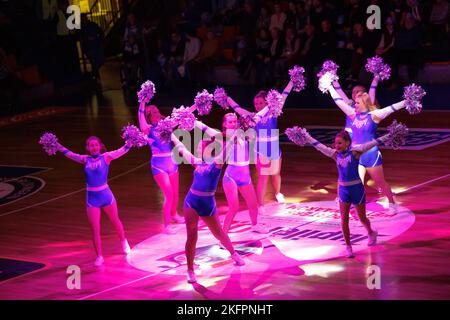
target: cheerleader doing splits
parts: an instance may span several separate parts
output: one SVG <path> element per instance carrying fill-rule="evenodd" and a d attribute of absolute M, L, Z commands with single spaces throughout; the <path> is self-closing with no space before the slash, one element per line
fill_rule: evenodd
<path fill-rule="evenodd" d="M 224 161 L 222 152 L 218 155 L 213 155 L 212 148 L 208 147 L 212 141 L 210 140 L 202 140 L 198 145 L 197 153 L 200 158 L 193 156 L 177 138 L 173 133 L 171 137 L 177 151 L 181 153 L 186 160 L 195 167 L 193 182 L 185 198 L 184 202 L 183 211 L 186 222 L 187 238 L 185 248 L 187 263 L 187 280 L 190 284 L 196 282 L 194 267 L 195 250 L 198 237 L 198 221 L 200 217 L 208 227 L 212 233 L 230 253 L 232 258 L 236 264 L 240 266 L 245 264 L 238 254 L 234 249 L 228 236 L 222 229 L 217 214 L 215 196 Z"/>
<path fill-rule="evenodd" d="M 358 165 L 360 157 L 379 144 L 389 139 L 390 135 L 388 134 L 376 139 L 363 144 L 355 144 L 351 147 L 352 143 L 352 139 L 347 131 L 343 130 L 336 135 L 335 140 L 335 149 L 327 147 L 319 142 L 308 134 L 305 137 L 307 142 L 316 148 L 320 152 L 336 161 L 339 177 L 338 183 L 339 185 L 339 196 L 341 220 L 342 231 L 346 245 L 346 256 L 350 258 L 354 257 L 350 240 L 349 217 L 350 206 L 353 204 L 357 212 L 359 220 L 366 229 L 368 234 L 368 246 L 372 246 L 376 245 L 377 235 L 378 233 L 372 229 L 370 222 L 366 215 L 366 198 L 363 184 L 358 173 Z"/>
<path fill-rule="evenodd" d="M 164 225 L 164 232 L 170 234 L 175 232 L 174 228 L 170 228 L 170 223 L 184 223 L 184 218 L 177 214 L 179 191 L 179 179 L 178 166 L 173 157 L 172 150 L 172 144 L 169 142 L 164 143 L 155 136 L 155 129 L 157 124 L 162 118 L 158 108 L 154 105 L 145 106 L 145 102 L 141 102 L 139 107 L 138 116 L 141 131 L 148 136 L 148 144 L 152 152 L 151 159 L 151 169 L 153 177 L 163 193 L 164 197 L 163 209 Z"/>
<path fill-rule="evenodd" d="M 272 116 L 263 121 L 259 121 L 255 126 L 256 136 L 255 151 L 257 158 L 256 166 L 258 174 L 258 180 L 256 192 L 258 203 L 263 213 L 264 211 L 264 200 L 267 184 L 270 176 L 276 199 L 280 204 L 285 202 L 284 196 L 281 192 L 281 170 L 282 156 L 279 144 L 279 136 L 277 118 Z M 260 91 L 253 99 L 255 111 L 260 112 L 267 104 L 266 99 L 267 91 Z M 238 105 L 232 98 L 228 97 L 226 102 L 241 116 L 249 116 L 251 113 Z M 291 80 L 283 91 L 282 95 L 283 99 L 283 106 L 293 86 L 293 84 Z"/>
<path fill-rule="evenodd" d="M 258 207 L 257 200 L 250 173 L 249 162 L 249 145 L 248 136 L 242 136 L 233 138 L 234 142 L 230 147 L 233 149 L 227 161 L 227 165 L 222 182 L 224 191 L 227 199 L 229 210 L 224 220 L 223 229 L 227 234 L 239 207 L 239 193 L 242 195 L 248 207 L 252 226 L 252 231 L 258 233 L 268 233 L 268 229 L 262 224 L 258 224 Z M 219 137 L 220 140 L 223 134 L 227 141 L 236 134 L 238 127 L 238 121 L 237 116 L 233 113 L 228 113 L 224 115 L 222 126 L 223 132 L 213 129 L 198 121 L 196 123 L 197 127 L 212 137 Z M 253 117 L 253 122 L 258 123 L 269 111 L 268 107 L 265 107 Z"/>
<path fill-rule="evenodd" d="M 103 209 L 113 224 L 120 238 L 122 250 L 126 254 L 130 253 L 130 248 L 126 239 L 123 226 L 118 214 L 117 204 L 114 196 L 108 185 L 108 172 L 111 161 L 119 158 L 129 151 L 130 147 L 127 144 L 115 151 L 107 152 L 104 145 L 98 137 L 92 136 L 86 140 L 86 149 L 89 155 L 79 155 L 69 150 L 60 144 L 58 146 L 58 151 L 62 152 L 64 156 L 76 162 L 83 164 L 87 183 L 87 215 L 91 226 L 93 242 L 97 257 L 94 264 L 97 268 L 105 262 L 102 253 L 100 230 L 100 225 L 101 209 Z"/>
<path fill-rule="evenodd" d="M 338 106 L 346 115 L 352 119 L 352 139 L 354 144 L 360 144 L 368 142 L 374 139 L 379 122 L 395 112 L 405 107 L 405 100 L 391 105 L 387 107 L 380 109 L 376 107 L 367 93 L 358 93 L 355 102 L 355 109 L 351 108 L 348 104 L 341 100 L 340 96 L 331 85 L 329 91 L 332 97 Z M 371 177 L 387 197 L 389 201 L 389 209 L 393 211 L 397 210 L 398 206 L 395 202 L 391 189 L 385 180 L 382 162 L 382 157 L 378 146 L 374 146 L 359 158 L 359 164 L 365 168 Z M 359 173 L 362 181 L 364 178 L 364 174 Z"/>

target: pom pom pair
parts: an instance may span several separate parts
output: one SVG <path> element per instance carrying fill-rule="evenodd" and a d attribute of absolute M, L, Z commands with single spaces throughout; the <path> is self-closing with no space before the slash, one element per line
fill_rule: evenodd
<path fill-rule="evenodd" d="M 184 130 L 190 131 L 194 129 L 196 119 L 194 115 L 190 110 L 190 109 L 183 106 L 182 106 L 178 108 L 174 108 L 172 112 L 171 117 L 180 128 Z"/>
<path fill-rule="evenodd" d="M 197 94 L 194 101 L 199 115 L 207 115 L 210 111 L 212 107 L 213 95 L 208 92 L 205 88 L 202 92 L 197 93 Z"/>

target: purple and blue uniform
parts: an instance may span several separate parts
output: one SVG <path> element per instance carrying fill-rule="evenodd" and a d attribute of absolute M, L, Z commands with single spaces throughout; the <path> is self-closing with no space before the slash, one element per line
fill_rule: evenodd
<path fill-rule="evenodd" d="M 230 183 L 235 183 L 238 187 L 245 186 L 251 184 L 251 178 L 249 164 L 249 143 L 247 140 L 240 139 L 234 143 L 232 152 L 230 154 L 228 160 L 228 165 L 225 171 L 223 179 L 223 184 Z"/>
<path fill-rule="evenodd" d="M 365 194 L 364 187 L 359 176 L 358 171 L 359 160 L 355 156 L 350 149 L 340 153 L 336 153 L 336 164 L 338 169 L 339 177 L 339 198 L 341 202 L 355 204 L 361 204 L 365 203 Z"/>
<path fill-rule="evenodd" d="M 152 125 L 149 131 L 148 137 L 153 140 L 150 142 L 149 140 L 148 144 L 151 149 L 152 153 L 151 160 L 151 169 L 154 176 L 158 174 L 165 173 L 170 175 L 178 171 L 178 166 L 175 161 L 172 151 L 172 146 L 171 142 L 164 143 L 159 139 L 156 136 L 154 131 L 156 126 Z"/>
<path fill-rule="evenodd" d="M 376 131 L 378 127 L 377 123 L 373 121 L 371 114 L 367 112 L 356 114 L 351 126 L 352 132 L 352 144 L 363 144 L 369 142 L 374 139 L 376 139 Z M 359 163 L 363 166 L 367 168 L 374 167 L 378 166 L 382 164 L 382 157 L 380 152 L 378 146 L 375 146 L 360 156 Z"/>
<path fill-rule="evenodd" d="M 219 181 L 220 176 L 222 169 L 217 167 L 214 163 L 203 163 L 196 166 L 194 173 L 193 182 L 189 191 L 184 201 L 184 207 L 193 209 L 197 212 L 199 216 L 212 216 L 217 212 L 216 207 L 215 194 Z"/>
<path fill-rule="evenodd" d="M 350 135 L 351 138 L 352 136 L 352 124 L 353 120 L 348 116 L 346 116 L 346 120 L 345 129 Z M 355 102 L 352 101 L 351 105 L 349 106 L 354 109 L 355 109 Z"/>
<path fill-rule="evenodd" d="M 279 143 L 279 137 L 277 121 L 277 117 L 269 117 L 265 122 L 261 121 L 257 123 L 255 127 L 256 133 L 256 138 L 255 151 L 257 155 L 261 155 L 266 157 L 271 160 L 277 160 L 281 158 L 281 151 Z"/>
<path fill-rule="evenodd" d="M 108 172 L 109 170 L 109 166 L 107 163 L 103 154 L 96 156 L 87 156 L 86 161 L 84 168 L 87 184 L 87 207 L 99 208 L 111 205 L 115 202 L 114 196 L 107 183 Z"/>

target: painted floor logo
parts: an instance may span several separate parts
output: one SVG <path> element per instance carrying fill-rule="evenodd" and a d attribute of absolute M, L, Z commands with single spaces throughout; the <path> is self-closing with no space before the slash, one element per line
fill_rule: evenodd
<path fill-rule="evenodd" d="M 0 165 L 0 206 L 8 204 L 25 198 L 37 192 L 45 186 L 45 181 L 37 177 L 31 176 L 33 174 L 41 173 L 50 169 L 49 168 L 18 166 L 14 166 Z"/>
<path fill-rule="evenodd" d="M 266 235 L 251 232 L 248 211 L 242 211 L 237 214 L 233 225 L 230 231 L 230 237 L 237 251 L 246 258 L 247 263 L 245 267 L 248 272 L 256 272 L 271 269 L 277 269 L 341 257 L 345 247 L 340 225 L 340 217 L 339 210 L 333 200 L 326 202 L 314 202 L 279 204 L 275 203 L 266 206 L 266 214 L 259 217 L 260 221 L 270 226 L 270 233 Z M 139 269 L 154 273 L 169 271 L 173 274 L 184 273 L 185 269 L 184 243 L 186 238 L 184 226 L 178 226 L 179 230 L 175 235 L 156 235 L 147 239 L 134 247 L 128 257 L 128 262 L 133 266 Z M 404 207 L 400 207 L 397 213 L 390 213 L 378 203 L 368 203 L 367 208 L 367 214 L 372 223 L 373 228 L 379 232 L 379 243 L 387 241 L 401 234 L 410 228 L 415 220 L 414 214 Z M 200 227 L 195 261 L 199 268 L 219 271 L 221 267 L 232 265 L 228 251 L 220 249 L 217 241 L 205 226 Z M 350 217 L 351 242 L 355 253 L 367 249 L 367 233 L 355 214 Z"/>

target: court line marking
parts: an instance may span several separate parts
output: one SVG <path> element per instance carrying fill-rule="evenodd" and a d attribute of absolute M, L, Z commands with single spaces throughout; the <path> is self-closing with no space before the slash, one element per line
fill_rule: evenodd
<path fill-rule="evenodd" d="M 32 205 L 14 210 L 1 214 L 0 213 L 0 217 L 6 216 L 9 215 L 29 209 L 58 200 L 86 190 L 86 188 L 82 188 L 75 191 L 56 197 L 37 203 Z M 136 167 L 117 175 L 108 179 L 108 181 L 110 181 L 116 179 L 141 168 L 148 165 L 148 161 L 145 161 L 147 162 L 141 164 Z"/>
<path fill-rule="evenodd" d="M 109 292 L 114 290 L 140 281 L 160 274 L 172 269 L 180 267 L 180 265 L 178 265 L 178 266 L 167 269 L 158 273 L 154 273 L 134 280 L 115 286 L 83 297 L 76 299 L 79 300 L 84 300 L 100 295 L 104 293 Z M 398 193 L 403 193 L 410 190 L 429 184 L 436 181 L 444 179 L 450 176 L 450 174 L 446 174 L 446 175 L 441 176 L 424 182 L 406 189 Z M 310 221 L 305 224 L 307 224 L 321 220 L 328 217 L 322 217 L 312 221 Z M 254 241 L 264 240 L 265 239 L 269 237 L 271 233 L 259 239 L 255 239 Z"/>

